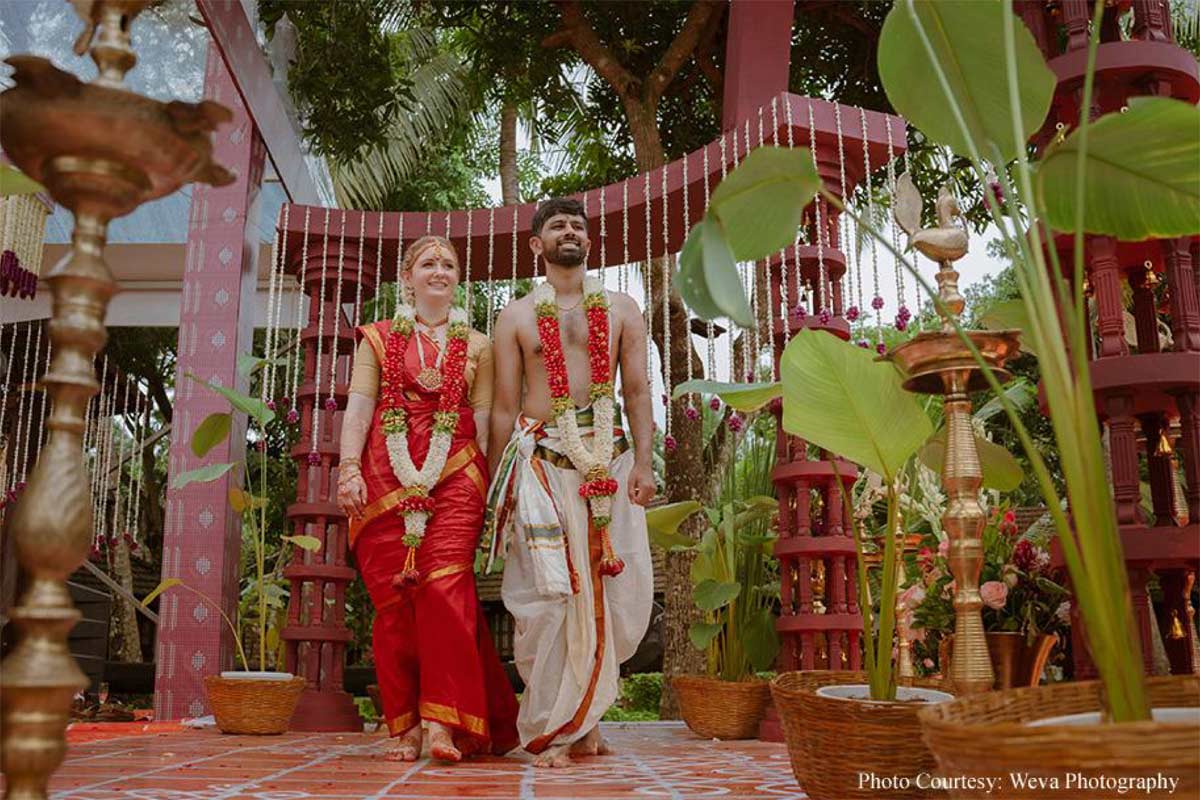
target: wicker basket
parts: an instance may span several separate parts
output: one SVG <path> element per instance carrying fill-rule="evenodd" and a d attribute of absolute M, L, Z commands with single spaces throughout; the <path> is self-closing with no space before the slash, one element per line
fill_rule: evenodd
<path fill-rule="evenodd" d="M 759 726 L 771 701 L 769 685 L 763 680 L 733 682 L 698 676 L 676 676 L 672 682 L 684 720 L 691 730 L 702 737 L 726 740 L 757 738 Z"/>
<path fill-rule="evenodd" d="M 288 731 L 291 719 L 306 682 L 303 677 L 296 676 L 286 680 L 265 680 L 227 679 L 215 674 L 205 677 L 206 690 L 218 727 L 222 733 L 265 735 L 281 734 Z"/>
<path fill-rule="evenodd" d="M 1180 779 L 1172 797 L 1200 798 L 1200 724 L 1147 722 L 1093 725 L 1053 725 L 1030 727 L 1027 722 L 1068 714 L 1101 710 L 1104 690 L 1098 680 L 1016 689 L 967 697 L 924 710 L 920 716 L 925 739 L 936 756 L 942 775 L 982 778 L 999 776 L 1006 784 L 1002 794 L 1017 794 L 1027 800 L 1087 800 L 1118 796 L 1117 791 L 1095 781 L 1163 775 Z M 1185 675 L 1148 679 L 1148 689 L 1153 707 L 1200 707 L 1200 676 Z M 1058 788 L 1015 790 L 1011 782 L 1012 774 L 1058 779 Z M 986 797 L 984 789 L 951 788 L 951 798 Z M 1165 789 L 1150 796 L 1169 795 Z M 1147 793 L 1134 791 L 1123 796 Z"/>
<path fill-rule="evenodd" d="M 935 759 L 922 742 L 917 714 L 928 704 L 912 702 L 858 702 L 819 696 L 814 692 L 823 686 L 867 683 L 866 673 L 841 671 L 808 671 L 782 673 L 769 684 L 782 722 L 793 771 L 804 792 L 813 800 L 853 800 L 857 798 L 924 798 L 945 795 L 918 786 L 917 775 L 934 772 Z M 944 685 L 934 680 L 917 679 L 909 685 L 946 691 Z M 879 780 L 900 779 L 893 784 L 872 783 L 869 779 L 860 786 L 860 774 L 875 776 Z"/>

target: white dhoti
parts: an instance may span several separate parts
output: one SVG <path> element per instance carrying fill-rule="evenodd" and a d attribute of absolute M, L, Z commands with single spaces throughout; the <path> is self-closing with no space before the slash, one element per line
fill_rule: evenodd
<path fill-rule="evenodd" d="M 576 741 L 593 728 L 618 696 L 619 665 L 634 654 L 649 625 L 654 580 L 643 508 L 629 502 L 627 487 L 635 453 L 620 440 L 609 472 L 620 486 L 613 500 L 609 533 L 614 553 L 625 563 L 619 576 L 600 576 L 601 540 L 599 530 L 590 524 L 587 501 L 579 495 L 581 477 L 568 461 L 556 428 L 521 416 L 505 453 L 490 493 L 490 558 L 505 557 L 502 599 L 515 620 L 514 658 L 526 686 L 517 723 L 523 747 L 534 753 Z M 579 411 L 579 427 L 587 442 L 590 437 L 591 409 Z"/>

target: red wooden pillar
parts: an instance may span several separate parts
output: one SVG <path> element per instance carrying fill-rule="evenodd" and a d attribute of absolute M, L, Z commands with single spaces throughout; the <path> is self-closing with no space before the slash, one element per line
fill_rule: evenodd
<path fill-rule="evenodd" d="M 203 95 L 230 108 L 234 120 L 213 136 L 214 160 L 229 167 L 238 177 L 233 184 L 219 188 L 196 184 L 192 189 L 180 322 L 169 472 L 173 475 L 210 463 L 244 459 L 246 417 L 237 413 L 230 438 L 200 460 L 191 453 L 190 440 L 195 428 L 211 413 L 230 410 L 228 401 L 196 385 L 186 374 L 244 391 L 248 381 L 237 371 L 237 355 L 252 350 L 259 237 L 256 225 L 265 152 L 263 141 L 239 96 L 218 50 L 208 47 Z M 167 490 L 162 577 L 180 577 L 187 585 L 220 602 L 222 611 L 234 618 L 239 595 L 241 522 L 228 506 L 228 490 L 242 479 L 238 470 L 216 481 Z M 235 667 L 232 637 L 216 608 L 192 594 L 174 589 L 161 599 L 156 648 L 155 719 L 203 716 L 209 712 L 202 678 Z"/>
<path fill-rule="evenodd" d="M 788 89 L 792 31 L 794 16 L 793 0 L 731 0 L 729 14 L 724 82 L 722 129 L 727 131 L 757 113 L 758 109 L 770 103 L 771 98 Z"/>
<path fill-rule="evenodd" d="M 357 576 L 348 563 L 348 525 L 335 500 L 342 414 L 345 407 L 354 342 L 353 323 L 342 308 L 372 294 L 375 284 L 375 250 L 356 238 L 363 212 L 314 210 L 311 235 L 307 263 L 302 263 L 301 249 L 288 248 L 297 254 L 291 265 L 308 298 L 308 323 L 301 335 L 305 374 L 296 394 L 302 435 L 292 454 L 298 465 L 297 499 L 287 510 L 294 534 L 315 536 L 322 546 L 312 553 L 296 548 L 284 574 L 291 583 L 287 625 L 283 631 L 288 669 L 308 681 L 292 721 L 292 730 L 313 731 L 361 730 L 362 723 L 351 697 L 343 689 L 346 647 L 352 636 L 344 621 L 346 587 Z M 362 293 L 358 289 L 360 251 L 362 255 Z M 329 215 L 329 235 L 326 244 L 324 215 Z M 343 222 L 351 238 L 342 236 Z"/>

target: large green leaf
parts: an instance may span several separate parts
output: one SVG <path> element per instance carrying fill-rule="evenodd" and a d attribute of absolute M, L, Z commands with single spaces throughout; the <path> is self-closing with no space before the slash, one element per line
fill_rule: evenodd
<path fill-rule="evenodd" d="M 769 608 L 763 608 L 748 619 L 742 633 L 742 642 L 747 656 L 755 671 L 764 671 L 772 668 L 780 648 L 780 643 L 775 624 L 775 617 Z"/>
<path fill-rule="evenodd" d="M 686 394 L 694 393 L 717 396 L 728 405 L 738 411 L 751 412 L 761 408 L 783 394 L 782 384 L 778 382 L 764 383 L 726 383 L 704 380 L 691 380 L 678 385 L 675 389 L 673 396 L 677 398 Z"/>
<path fill-rule="evenodd" d="M 903 389 L 900 375 L 891 364 L 876 361 L 870 352 L 822 331 L 802 330 L 788 345 L 783 355 L 781 371 L 784 387 L 783 426 L 786 431 L 871 470 L 890 480 L 932 433 L 932 425 L 914 396 Z"/>
<path fill-rule="evenodd" d="M 1128 112 L 1105 115 L 1089 127 L 1084 175 L 1084 232 L 1108 235 L 1126 241 L 1193 235 L 1200 229 L 1200 107 L 1168 98 L 1141 98 L 1131 101 Z M 1075 189 L 1080 138 L 1077 130 L 1059 146 L 1051 149 L 1038 167 L 1037 178 L 1041 203 L 1050 226 L 1057 230 L 1075 231 Z"/>
<path fill-rule="evenodd" d="M 310 552 L 314 552 L 320 550 L 321 544 L 321 540 L 315 536 L 309 535 L 296 535 L 294 536 L 285 536 L 281 537 L 281 541 L 289 542 L 302 549 Z"/>
<path fill-rule="evenodd" d="M 1032 337 L 1024 333 L 1030 330 L 1028 313 L 1021 298 L 996 302 L 980 317 L 980 324 L 985 328 L 991 330 L 1021 330 L 1020 341 L 1021 349 L 1030 354 L 1037 355 L 1030 341 Z"/>
<path fill-rule="evenodd" d="M 741 261 L 753 261 L 776 253 L 783 247 L 793 244 L 804 208 L 810 203 L 821 185 L 811 153 L 807 148 L 786 148 L 766 146 L 755 149 L 715 188 L 709 204 L 709 216 L 718 219 L 735 258 Z"/>
<path fill-rule="evenodd" d="M 974 436 L 983 478 L 983 488 L 1009 493 L 1019 487 L 1024 478 L 1024 469 L 1012 454 L 1005 448 L 979 436 Z M 919 454 L 920 461 L 932 471 L 940 474 L 944 465 L 947 430 L 943 427 L 921 447 Z"/>
<path fill-rule="evenodd" d="M 741 591 L 741 584 L 736 582 L 720 582 L 711 579 L 700 582 L 694 589 L 694 600 L 697 607 L 704 611 L 714 611 L 724 607 L 737 598 Z"/>
<path fill-rule="evenodd" d="M 648 509 L 646 513 L 646 524 L 651 543 L 661 548 L 669 550 L 674 547 L 691 547 L 697 544 L 696 541 L 678 532 L 679 526 L 703 506 L 698 501 L 682 501 Z"/>
<path fill-rule="evenodd" d="M 33 194 L 40 192 L 45 192 L 45 188 L 12 165 L 6 164 L 0 164 L 0 197 Z"/>
<path fill-rule="evenodd" d="M 679 281 L 681 296 L 695 314 L 707 320 L 725 316 L 746 327 L 753 325 L 753 317 L 733 255 L 720 224 L 709 216 L 692 228 L 680 254 Z"/>
<path fill-rule="evenodd" d="M 203 457 L 214 447 L 226 440 L 230 433 L 232 417 L 229 413 L 220 412 L 211 414 L 203 420 L 193 433 L 191 441 L 191 448 L 196 457 Z"/>
<path fill-rule="evenodd" d="M 171 488 L 176 489 L 182 488 L 192 483 L 199 482 L 210 482 L 221 477 L 235 466 L 237 462 L 229 462 L 209 465 L 176 475 L 171 482 Z"/>
<path fill-rule="evenodd" d="M 689 639 L 694 648 L 701 650 L 706 650 L 712 641 L 721 631 L 724 626 L 720 623 L 708 623 L 696 622 L 691 625 L 689 629 Z"/>
<path fill-rule="evenodd" d="M 931 139 L 949 146 L 958 155 L 969 156 L 970 149 L 950 106 L 958 106 L 966 125 L 982 156 L 991 159 L 990 143 L 998 147 L 1004 161 L 1015 157 L 1030 136 L 1040 128 L 1048 112 L 1056 82 L 1028 28 L 1019 20 L 1014 20 L 1017 86 L 1024 130 L 1019 139 L 1014 137 L 1005 60 L 1003 14 L 1011 13 L 1006 2 L 992 0 L 898 0 L 891 9 L 881 30 L 878 48 L 878 67 L 883 87 L 894 108 Z M 930 43 L 937 62 L 945 73 L 952 97 L 947 97 L 934 70 L 934 64 L 917 28 L 918 21 Z"/>
<path fill-rule="evenodd" d="M 272 364 L 276 366 L 282 366 L 287 364 L 287 358 L 278 358 L 272 359 L 248 353 L 239 353 L 237 359 L 237 370 L 239 374 L 248 377 L 255 371 L 261 369 L 268 364 Z"/>
<path fill-rule="evenodd" d="M 1037 388 L 1025 378 L 1018 378 L 1003 389 L 1004 395 L 1018 412 L 1022 412 L 1029 408 L 1037 398 Z M 973 416 L 977 420 L 985 422 L 1005 412 L 1000 397 L 992 397 L 989 401 L 979 408 Z"/>
<path fill-rule="evenodd" d="M 262 401 L 241 392 L 211 383 L 201 379 L 189 371 L 186 376 L 209 390 L 226 398 L 234 409 L 243 412 L 264 426 L 272 421 L 276 415 Z"/>

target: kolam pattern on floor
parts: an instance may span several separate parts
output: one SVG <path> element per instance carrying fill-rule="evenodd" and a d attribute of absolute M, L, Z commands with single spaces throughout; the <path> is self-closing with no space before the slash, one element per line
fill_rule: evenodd
<path fill-rule="evenodd" d="M 63 766 L 50 781 L 53 800 L 298 800 L 319 799 L 470 800 L 625 800 L 629 798 L 722 798 L 726 800 L 805 800 L 793 777 L 784 745 L 753 740 L 732 742 L 699 739 L 680 723 L 605 723 L 601 729 L 616 751 L 615 755 L 577 760 L 576 766 L 562 770 L 536 769 L 527 754 L 475 759 L 453 766 L 424 759 L 408 764 L 388 762 L 383 757 L 387 739 L 383 733 L 292 733 L 279 737 L 224 736 L 212 729 L 198 730 L 142 722 L 122 724 L 86 724 L 69 730 L 70 749 Z"/>

